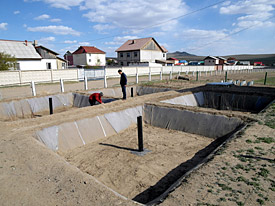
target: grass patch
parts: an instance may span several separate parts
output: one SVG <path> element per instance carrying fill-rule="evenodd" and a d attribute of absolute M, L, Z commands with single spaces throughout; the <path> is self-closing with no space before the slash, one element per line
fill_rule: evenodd
<path fill-rule="evenodd" d="M 268 177 L 269 171 L 267 169 L 263 168 L 262 169 L 261 167 L 260 172 L 258 172 L 259 175 L 266 178 Z"/>
<path fill-rule="evenodd" d="M 273 138 L 271 137 L 259 137 L 258 140 L 265 143 L 270 144 L 274 142 L 275 142 Z"/>
<path fill-rule="evenodd" d="M 266 85 L 273 86 L 275 85 L 275 77 L 268 77 L 268 74 L 267 76 Z M 260 80 L 255 80 L 254 83 L 257 84 L 262 84 L 263 86 L 264 82 L 264 79 L 258 79 Z"/>

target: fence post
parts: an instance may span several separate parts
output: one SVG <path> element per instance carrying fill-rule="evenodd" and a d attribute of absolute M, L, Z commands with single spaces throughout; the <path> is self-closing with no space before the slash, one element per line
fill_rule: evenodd
<path fill-rule="evenodd" d="M 85 74 L 84 79 L 84 90 L 88 90 L 88 87 L 87 78 Z"/>
<path fill-rule="evenodd" d="M 151 67 L 149 67 L 149 73 L 148 80 L 151 81 Z"/>
<path fill-rule="evenodd" d="M 170 71 L 169 80 L 172 80 L 172 71 Z"/>
<path fill-rule="evenodd" d="M 36 96 L 36 92 L 35 85 L 34 81 L 31 81 L 32 95 L 35 96 Z"/>
<path fill-rule="evenodd" d="M 51 82 L 53 82 L 53 69 L 50 69 L 51 73 Z"/>
<path fill-rule="evenodd" d="M 138 76 L 138 72 L 136 72 L 136 83 L 137 85 L 139 81 Z"/>
<path fill-rule="evenodd" d="M 162 71 L 160 71 L 160 80 L 162 80 Z"/>
<path fill-rule="evenodd" d="M 265 72 L 264 85 L 266 85 L 267 77 L 267 72 Z"/>
<path fill-rule="evenodd" d="M 19 71 L 19 82 L 21 85 L 22 81 L 22 73 L 20 69 Z"/>
<path fill-rule="evenodd" d="M 61 92 L 64 93 L 64 85 L 63 80 L 64 79 L 60 78 L 60 84 Z"/>
<path fill-rule="evenodd" d="M 139 152 L 140 152 L 144 151 L 143 144 L 143 135 L 142 120 L 142 116 L 138 116 L 137 119 L 138 135 L 138 146 L 139 150 L 138 148 Z"/>
<path fill-rule="evenodd" d="M 107 76 L 108 75 L 104 74 L 104 88 L 107 88 L 108 87 L 107 82 Z"/>
<path fill-rule="evenodd" d="M 196 75 L 197 73 L 196 77 L 196 81 L 198 81 L 199 72 L 197 70 Z"/>

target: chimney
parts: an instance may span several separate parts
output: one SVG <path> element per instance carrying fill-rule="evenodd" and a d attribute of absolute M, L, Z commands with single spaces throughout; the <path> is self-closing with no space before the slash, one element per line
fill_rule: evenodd
<path fill-rule="evenodd" d="M 36 40 L 33 41 L 33 45 L 34 47 L 38 46 L 38 41 Z"/>
<path fill-rule="evenodd" d="M 135 44 L 136 42 L 136 40 L 132 40 L 132 43 L 130 44 Z"/>
<path fill-rule="evenodd" d="M 28 43 L 26 39 L 25 41 L 25 45 L 27 46 L 27 42 Z"/>

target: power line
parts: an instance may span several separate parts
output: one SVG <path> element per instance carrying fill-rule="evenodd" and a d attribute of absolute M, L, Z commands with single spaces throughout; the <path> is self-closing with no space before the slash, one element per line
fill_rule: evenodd
<path fill-rule="evenodd" d="M 167 23 L 171 21 L 179 19 L 190 15 L 198 12 L 209 8 L 225 2 L 229 0 L 223 0 L 207 6 L 201 8 L 190 12 L 167 20 L 156 24 L 147 26 L 139 29 L 136 29 L 136 31 L 140 31 L 151 28 L 159 26 Z M 118 32 L 117 34 L 105 37 L 103 37 L 91 40 L 82 40 L 85 41 L 91 42 L 93 41 L 97 41 L 105 39 L 107 39 L 119 36 L 121 35 Z M 61 44 L 67 44 L 65 43 L 58 43 Z"/>
<path fill-rule="evenodd" d="M 208 43 L 194 49 L 190 49 L 188 50 L 194 51 L 199 50 L 214 43 L 215 42 L 223 40 L 229 37 L 237 34 L 247 30 L 260 24 L 264 22 L 266 22 L 274 18 L 275 18 L 275 16 L 271 17 L 262 22 L 259 22 L 255 24 L 250 26 L 237 31 L 227 35 L 225 37 L 214 40 Z"/>

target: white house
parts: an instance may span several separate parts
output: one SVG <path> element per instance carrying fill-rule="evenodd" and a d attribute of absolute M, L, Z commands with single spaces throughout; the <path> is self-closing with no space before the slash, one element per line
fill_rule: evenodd
<path fill-rule="evenodd" d="M 105 66 L 106 64 L 106 53 L 103 51 L 95 47 L 91 46 L 81 46 L 72 54 L 73 56 L 73 61 L 74 65 L 89 66 Z"/>
<path fill-rule="evenodd" d="M 43 68 L 42 58 L 37 52 L 35 48 L 32 43 L 33 42 L 23 41 L 4 40 L 0 40 L 0 51 L 13 56 L 17 59 L 17 69 L 20 70 L 38 70 Z"/>
<path fill-rule="evenodd" d="M 17 64 L 16 69 L 19 70 L 34 70 L 55 69 L 59 69 L 58 65 L 58 61 L 61 61 L 57 59 L 57 57 L 58 53 L 55 52 L 45 47 L 37 45 L 37 41 L 31 42 L 26 40 L 24 41 L 4 40 L 0 40 L 0 52 L 5 52 L 3 53 L 9 54 L 15 57 L 17 61 Z M 66 66 L 66 62 L 64 59 L 65 65 L 64 63 L 63 68 L 67 67 Z M 61 70 L 62 66 L 60 66 Z"/>
<path fill-rule="evenodd" d="M 127 41 L 120 47 L 116 50 L 118 62 L 120 66 L 125 66 L 142 64 L 147 63 L 156 63 L 156 62 L 165 64 L 166 58 L 166 53 L 168 52 L 165 48 L 160 46 L 156 41 L 154 38 L 150 37 L 149 38 L 145 38 L 129 40 Z"/>

